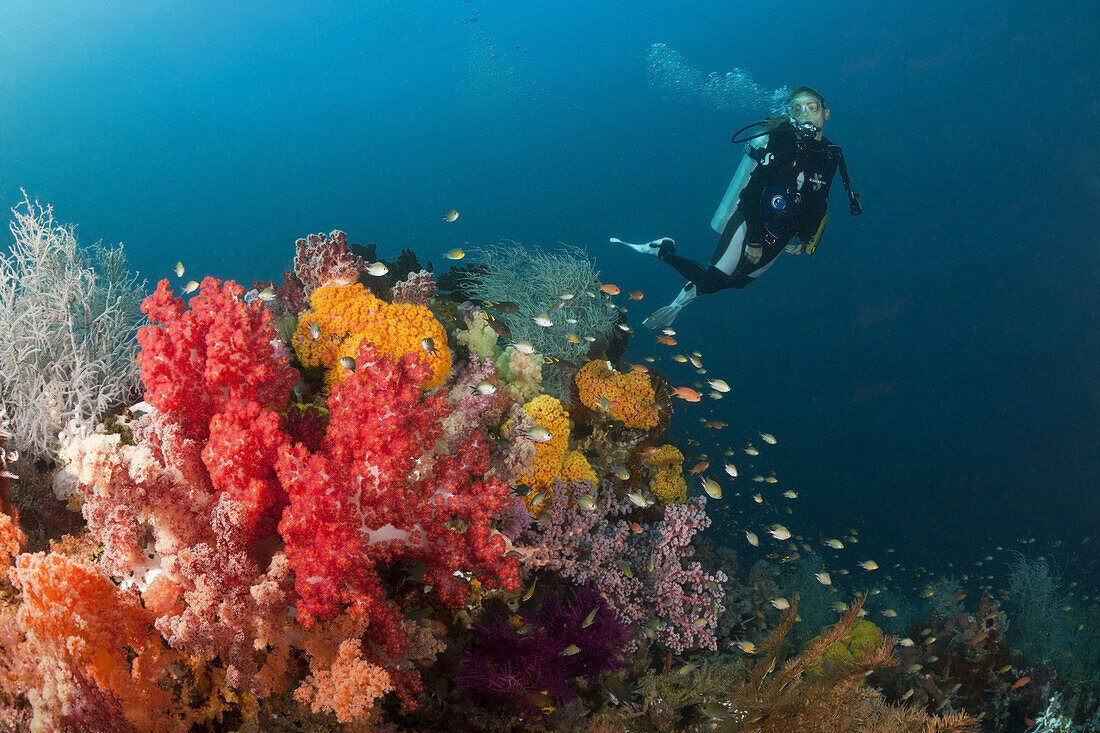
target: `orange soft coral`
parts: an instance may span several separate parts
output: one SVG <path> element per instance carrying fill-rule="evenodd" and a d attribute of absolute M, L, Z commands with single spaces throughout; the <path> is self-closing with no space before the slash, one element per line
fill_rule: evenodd
<path fill-rule="evenodd" d="M 13 559 L 17 556 L 22 546 L 26 541 L 25 536 L 18 524 L 11 516 L 0 511 L 0 577 L 4 576 Z"/>
<path fill-rule="evenodd" d="M 36 701 L 36 719 L 47 726 L 49 718 L 82 708 L 83 704 L 119 706 L 112 712 L 123 717 L 132 725 L 143 730 L 168 730 L 184 727 L 174 715 L 172 696 L 161 684 L 167 677 L 167 666 L 175 655 L 164 648 L 138 597 L 121 591 L 87 559 L 76 559 L 55 553 L 21 554 L 11 577 L 21 587 L 23 601 L 16 618 L 27 639 L 20 653 L 39 660 L 39 669 L 56 683 L 50 687 L 52 699 Z M 113 713 L 105 708 L 101 712 L 109 717 Z"/>
<path fill-rule="evenodd" d="M 312 674 L 295 692 L 294 698 L 304 704 L 309 704 L 314 712 L 334 712 L 340 724 L 356 723 L 360 725 L 370 725 L 376 722 L 378 712 L 376 701 L 388 692 L 394 689 L 388 672 L 383 668 L 364 659 L 361 654 L 361 639 L 348 639 L 341 642 L 335 658 L 327 668 L 316 658 L 311 664 Z"/>
<path fill-rule="evenodd" d="M 360 341 L 367 340 L 380 352 L 398 359 L 406 353 L 418 353 L 432 369 L 432 376 L 424 385 L 425 389 L 431 389 L 442 385 L 450 373 L 452 358 L 444 328 L 427 307 L 410 304 L 390 304 L 377 298 L 358 283 L 348 285 L 330 285 L 317 288 L 310 297 L 312 310 L 300 318 L 293 342 L 294 348 L 302 364 L 308 367 L 323 366 L 327 369 L 326 383 L 330 386 L 344 379 L 347 371 L 338 363 L 342 357 L 355 357 Z M 318 338 L 313 337 L 311 329 L 320 334 Z"/>
<path fill-rule="evenodd" d="M 658 423 L 658 410 L 653 386 L 647 374 L 634 371 L 623 373 L 613 369 L 607 361 L 594 360 L 589 362 L 576 373 L 575 380 L 581 402 L 591 410 L 608 413 L 613 419 L 622 421 L 627 428 L 653 429 Z"/>

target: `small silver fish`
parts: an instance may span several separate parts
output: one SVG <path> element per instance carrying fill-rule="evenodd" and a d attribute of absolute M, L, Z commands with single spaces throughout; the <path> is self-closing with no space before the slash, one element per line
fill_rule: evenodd
<path fill-rule="evenodd" d="M 257 297 L 264 302 L 270 302 L 276 299 L 276 294 L 274 289 L 269 285 L 259 292 Z"/>
<path fill-rule="evenodd" d="M 346 369 L 354 372 L 356 368 L 356 362 L 354 358 L 350 356 L 344 356 L 339 359 L 340 365 Z"/>
<path fill-rule="evenodd" d="M 532 319 L 537 326 L 544 327 L 549 327 L 553 326 L 553 322 L 550 317 L 544 314 L 536 314 Z"/>
<path fill-rule="evenodd" d="M 536 349 L 530 342 L 524 341 L 517 341 L 512 344 L 516 351 L 522 354 L 527 355 L 533 354 Z"/>
<path fill-rule="evenodd" d="M 722 488 L 717 482 L 712 479 L 703 476 L 702 481 L 703 488 L 706 494 L 713 499 L 722 499 Z"/>
<path fill-rule="evenodd" d="M 369 264 L 365 271 L 372 276 L 379 277 L 386 275 L 389 271 L 388 267 L 383 262 L 380 261 Z"/>
<path fill-rule="evenodd" d="M 188 294 L 193 292 L 199 288 L 199 284 L 196 280 L 192 280 L 182 287 L 182 294 Z"/>
<path fill-rule="evenodd" d="M 571 656 L 577 654 L 582 650 L 576 644 L 571 644 L 564 648 L 560 653 L 561 656 Z"/>
<path fill-rule="evenodd" d="M 595 509 L 597 505 L 596 501 L 593 497 L 583 494 L 577 497 L 577 504 L 586 510 L 590 511 Z"/>
<path fill-rule="evenodd" d="M 313 339 L 317 339 L 321 338 L 321 329 L 319 325 L 316 321 L 310 321 L 308 325 L 308 329 L 310 334 Z"/>
<path fill-rule="evenodd" d="M 460 248 L 454 248 L 444 253 L 444 257 L 449 260 L 458 260 L 463 259 L 466 255 L 465 251 Z"/>
<path fill-rule="evenodd" d="M 599 609 L 599 606 L 595 606 L 584 619 L 581 624 L 581 628 L 588 628 L 594 621 L 596 615 Z"/>
<path fill-rule="evenodd" d="M 441 217 L 443 222 L 450 223 L 456 221 L 459 217 L 459 213 L 456 209 L 452 209 L 448 211 Z"/>
<path fill-rule="evenodd" d="M 428 354 L 433 356 L 437 354 L 437 350 L 433 338 L 428 337 L 421 340 L 421 346 Z"/>
<path fill-rule="evenodd" d="M 492 382 L 486 381 L 481 381 L 474 389 L 481 395 L 487 396 L 495 394 L 498 388 Z"/>
<path fill-rule="evenodd" d="M 635 505 L 641 508 L 649 507 L 648 501 L 641 494 L 634 492 L 630 492 L 625 495 Z"/>
<path fill-rule="evenodd" d="M 776 539 L 780 541 L 784 541 L 791 538 L 791 532 L 784 526 L 776 523 L 772 528 L 767 531 Z"/>
<path fill-rule="evenodd" d="M 536 425 L 525 433 L 525 437 L 532 441 L 541 443 L 550 441 L 553 437 L 552 433 L 547 429 L 541 426 Z"/>
<path fill-rule="evenodd" d="M 182 262 L 177 262 L 174 269 L 175 275 L 178 277 L 182 277 L 184 273 L 185 269 Z"/>

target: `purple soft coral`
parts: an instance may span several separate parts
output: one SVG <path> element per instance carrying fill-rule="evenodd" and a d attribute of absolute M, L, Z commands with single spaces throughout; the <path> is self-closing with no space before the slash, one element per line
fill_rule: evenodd
<path fill-rule="evenodd" d="M 582 677 L 590 684 L 594 684 L 602 673 L 627 666 L 622 658 L 629 640 L 629 630 L 615 615 L 600 594 L 586 587 L 579 587 L 563 602 L 557 597 L 546 598 L 538 609 L 523 614 L 523 619 L 531 629 L 522 635 L 513 629 L 498 615 L 490 614 L 484 624 L 473 627 L 474 640 L 466 660 L 456 673 L 456 683 L 484 702 L 492 705 L 509 704 L 532 711 L 537 700 L 546 695 L 560 703 L 576 696 L 567 683 L 573 678 Z"/>

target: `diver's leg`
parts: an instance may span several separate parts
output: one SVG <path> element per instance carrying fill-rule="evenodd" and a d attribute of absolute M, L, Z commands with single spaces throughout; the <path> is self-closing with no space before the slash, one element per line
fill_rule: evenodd
<path fill-rule="evenodd" d="M 659 251 L 658 255 L 658 259 L 670 265 L 677 270 L 677 272 L 689 281 L 696 282 L 705 275 L 706 271 L 705 267 L 691 259 L 675 254 L 674 247 L 670 246 L 662 246 Z"/>
<path fill-rule="evenodd" d="M 709 265 L 727 275 L 732 275 L 738 267 L 741 261 L 747 229 L 743 216 L 738 210 L 731 218 L 721 235 Z"/>

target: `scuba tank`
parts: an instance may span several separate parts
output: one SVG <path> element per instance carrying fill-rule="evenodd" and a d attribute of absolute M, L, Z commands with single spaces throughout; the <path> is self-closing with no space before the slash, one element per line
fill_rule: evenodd
<path fill-rule="evenodd" d="M 781 117 L 752 123 L 743 127 L 734 134 L 731 141 L 735 143 L 746 143 L 745 152 L 721 201 L 711 221 L 711 227 L 717 234 L 721 235 L 738 206 L 740 195 L 758 164 L 758 160 L 754 154 L 768 145 L 770 133 L 786 120 Z M 751 128 L 760 128 L 755 135 L 739 140 L 738 135 Z"/>
<path fill-rule="evenodd" d="M 747 184 L 758 163 L 748 152 L 753 148 L 762 148 L 767 146 L 769 136 L 765 135 L 761 138 L 757 138 L 746 145 L 747 149 L 740 162 L 726 191 L 711 221 L 711 227 L 716 233 L 721 234 L 738 206 L 741 192 Z"/>

